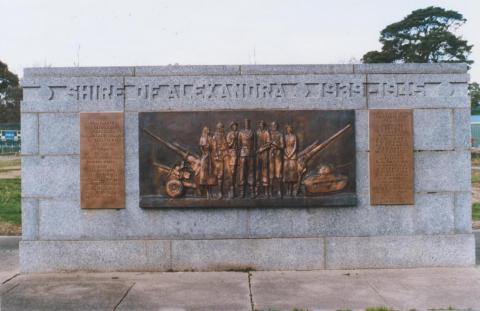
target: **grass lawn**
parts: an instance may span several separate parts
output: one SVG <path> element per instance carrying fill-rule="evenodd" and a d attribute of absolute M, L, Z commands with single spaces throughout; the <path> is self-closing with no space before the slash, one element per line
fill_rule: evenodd
<path fill-rule="evenodd" d="M 476 221 L 480 221 L 480 203 L 473 203 L 472 206 L 472 220 Z"/>
<path fill-rule="evenodd" d="M 0 222 L 4 222 L 11 223 L 17 225 L 21 225 L 21 184 L 19 178 L 14 178 L 12 179 L 0 179 Z"/>

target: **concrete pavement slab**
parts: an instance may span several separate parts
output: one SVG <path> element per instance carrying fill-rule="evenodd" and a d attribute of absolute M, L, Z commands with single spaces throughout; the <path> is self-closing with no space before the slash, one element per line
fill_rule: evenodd
<path fill-rule="evenodd" d="M 267 310 L 270 308 L 276 310 L 291 310 L 294 308 L 304 308 L 310 310 L 317 310 L 358 309 L 373 306 L 382 306 L 387 304 L 382 297 L 354 272 L 350 271 L 337 270 L 335 271 L 313 271 L 291 272 L 252 272 L 251 283 L 254 308 L 260 310 Z"/>
<path fill-rule="evenodd" d="M 214 311 L 217 310 L 221 311 L 232 310 L 251 310 L 249 291 L 248 277 L 248 273 L 228 272 L 213 272 L 207 273 L 179 272 L 177 273 L 161 273 L 147 274 L 137 280 L 135 285 L 120 305 L 117 310 L 196 310 Z"/>
<path fill-rule="evenodd" d="M 190 272 L 168 273 L 124 273 L 78 273 L 24 274 L 19 276 L 0 287 L 0 295 L 2 303 L 0 310 L 49 310 L 169 310 L 214 310 L 230 311 L 251 310 L 248 273 L 229 272 L 195 273 Z"/>
<path fill-rule="evenodd" d="M 474 231 L 473 232 L 475 237 L 476 245 L 476 265 L 480 265 L 480 230 L 476 230 Z"/>
<path fill-rule="evenodd" d="M 432 269 L 396 270 L 386 271 L 378 270 L 364 271 L 360 272 L 361 278 L 365 279 L 386 301 L 388 306 L 398 310 L 421 309 L 442 309 L 453 308 L 457 310 L 461 310 L 472 309 L 476 310 L 480 309 L 480 268 L 436 268 Z"/>
<path fill-rule="evenodd" d="M 88 279 L 76 277 L 67 278 L 51 276 L 31 276 L 21 276 L 12 280 L 6 284 L 10 288 L 1 291 L 0 306 L 0 310 L 5 311 L 36 310 L 80 310 L 112 310 L 117 306 L 133 283 L 125 280 L 111 280 L 92 278 Z"/>
<path fill-rule="evenodd" d="M 404 310 L 415 309 L 420 310 L 446 308 L 480 310 L 480 268 L 437 268 L 435 269 L 402 269 L 354 270 L 350 271 L 342 270 L 299 272 L 253 272 L 251 280 L 253 302 L 256 309 L 274 308 L 278 310 L 290 310 L 294 308 L 306 308 L 310 310 L 341 309 L 364 309 L 370 307 L 386 306 L 398 310 Z"/>
<path fill-rule="evenodd" d="M 18 244 L 21 237 L 11 236 L 0 236 L 0 284 L 2 284 L 10 279 L 19 273 L 19 259 Z"/>

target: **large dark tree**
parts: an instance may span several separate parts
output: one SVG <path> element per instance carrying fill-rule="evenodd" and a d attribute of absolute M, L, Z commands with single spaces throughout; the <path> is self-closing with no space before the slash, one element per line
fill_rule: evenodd
<path fill-rule="evenodd" d="M 400 21 L 389 25 L 381 31 L 380 41 L 383 45 L 380 51 L 371 51 L 365 54 L 361 60 L 365 63 L 391 63 L 395 62 L 404 63 L 427 63 L 450 62 L 462 62 L 471 64 L 474 61 L 468 59 L 473 45 L 469 45 L 467 41 L 462 39 L 462 37 L 455 34 L 455 30 L 466 22 L 466 20 L 463 15 L 455 11 L 432 6 L 423 9 L 419 9 L 414 11 Z"/>
<path fill-rule="evenodd" d="M 11 122 L 20 122 L 20 102 L 22 98 L 22 90 L 19 84 L 19 79 L 17 75 L 9 71 L 7 64 L 0 61 L 0 123 Z"/>

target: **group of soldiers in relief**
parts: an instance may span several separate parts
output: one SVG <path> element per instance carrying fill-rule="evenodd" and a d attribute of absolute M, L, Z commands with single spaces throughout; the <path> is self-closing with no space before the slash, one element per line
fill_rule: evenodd
<path fill-rule="evenodd" d="M 237 122 L 231 122 L 229 131 L 225 133 L 225 125 L 219 121 L 213 134 L 206 125 L 203 129 L 199 142 L 201 153 L 200 158 L 199 185 L 201 193 L 209 198 L 222 198 L 226 196 L 229 198 L 250 196 L 254 198 L 258 195 L 268 197 L 275 196 L 282 197 L 285 189 L 287 195 L 292 196 L 297 193 L 296 185 L 298 184 L 299 176 L 297 164 L 298 139 L 291 125 L 286 125 L 284 134 L 279 129 L 279 124 L 274 121 L 268 127 L 265 121 L 260 121 L 256 131 L 251 128 L 251 123 L 250 119 L 244 119 L 244 129 L 239 130 Z M 215 196 L 213 189 L 217 189 Z"/>

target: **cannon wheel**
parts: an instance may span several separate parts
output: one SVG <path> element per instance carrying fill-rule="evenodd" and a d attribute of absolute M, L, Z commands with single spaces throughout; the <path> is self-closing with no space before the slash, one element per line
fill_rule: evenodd
<path fill-rule="evenodd" d="M 169 180 L 166 184 L 166 191 L 169 196 L 173 198 L 174 198 L 182 196 L 184 188 L 184 187 L 181 181 L 177 180 Z"/>

